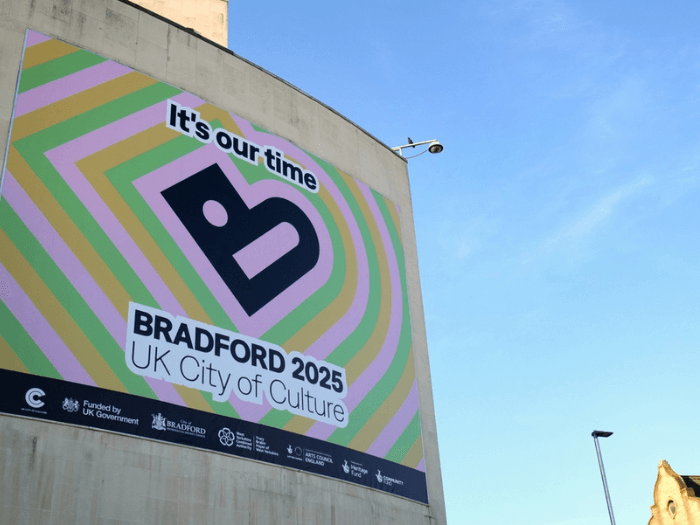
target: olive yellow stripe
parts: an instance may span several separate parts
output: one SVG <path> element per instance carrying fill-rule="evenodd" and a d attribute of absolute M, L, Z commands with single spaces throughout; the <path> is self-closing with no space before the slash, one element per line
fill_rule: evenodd
<path fill-rule="evenodd" d="M 380 406 L 364 426 L 356 435 L 347 447 L 357 450 L 366 451 L 384 429 L 389 422 L 400 408 L 408 395 L 413 385 L 415 378 L 415 370 L 412 350 L 411 348 L 406 365 L 399 381 L 392 392 Z"/>
<path fill-rule="evenodd" d="M 415 442 L 404 457 L 400 462 L 401 464 L 415 469 L 423 458 L 422 438 L 420 434 Z"/>
<path fill-rule="evenodd" d="M 386 197 L 382 196 L 389 212 L 392 218 L 393 223 L 398 236 L 402 245 L 402 234 L 400 224 L 400 219 L 396 205 L 388 199 Z"/>
<path fill-rule="evenodd" d="M 9 345 L 0 334 L 0 368 L 8 370 L 12 370 L 20 372 L 29 373 L 29 371 Z"/>
<path fill-rule="evenodd" d="M 339 171 L 340 175 L 345 179 L 347 186 L 353 195 L 367 223 L 373 243 L 377 248 L 377 259 L 379 268 L 381 296 L 379 313 L 372 333 L 366 343 L 353 357 L 346 365 L 346 378 L 349 387 L 357 379 L 378 355 L 388 332 L 390 322 L 392 302 L 391 286 L 392 286 L 385 248 L 373 215 L 363 195 L 353 179 L 348 175 Z M 399 282 L 394 284 L 399 287 Z"/>
<path fill-rule="evenodd" d="M 78 48 L 63 42 L 56 40 L 49 40 L 27 48 L 25 52 L 22 69 L 25 70 L 30 68 L 69 54 L 78 50 Z"/>
<path fill-rule="evenodd" d="M 141 222 L 111 183 L 104 173 L 110 169 L 178 137 L 178 133 L 159 124 L 77 162 L 76 165 L 95 189 L 151 264 L 156 270 L 190 318 L 209 324 L 214 324 L 192 292 Z M 179 385 L 174 386 L 188 407 L 213 413 L 213 410 L 200 391 Z"/>
<path fill-rule="evenodd" d="M 80 261 L 120 314 L 126 321 L 128 314 L 128 305 L 131 300 L 130 296 L 82 233 L 16 149 L 13 145 L 8 154 L 8 169 L 36 205 L 43 213 L 60 236 Z"/>
<path fill-rule="evenodd" d="M 117 78 L 63 99 L 15 119 L 13 125 L 12 138 L 13 142 L 45 129 L 102 105 L 154 84 L 156 80 L 137 72 L 133 72 L 121 76 Z"/>
<path fill-rule="evenodd" d="M 54 330 L 72 352 L 95 382 L 105 388 L 121 392 L 128 392 L 124 386 L 70 315 L 44 282 L 7 236 L 4 231 L 0 230 L 0 243 L 3 247 L 0 257 L 0 261 L 10 273 Z"/>

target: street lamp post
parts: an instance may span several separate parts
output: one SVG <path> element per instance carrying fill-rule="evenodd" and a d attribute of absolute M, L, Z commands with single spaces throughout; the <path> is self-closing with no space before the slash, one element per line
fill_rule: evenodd
<path fill-rule="evenodd" d="M 611 525 L 616 525 L 615 522 L 612 505 L 607 483 L 603 462 L 600 447 L 598 440 L 599 437 L 606 438 L 612 435 L 614 432 L 610 432 L 594 430 L 592 433 L 594 440 L 603 484 L 607 506 L 611 522 Z"/>
<path fill-rule="evenodd" d="M 393 151 L 398 152 L 400 156 L 403 156 L 402 150 L 406 148 L 416 148 L 414 147 L 428 144 L 429 145 L 428 149 L 422 152 L 415 156 L 421 155 L 427 151 L 433 154 L 436 154 L 442 152 L 444 148 L 440 142 L 435 139 L 424 141 L 418 142 L 414 142 L 409 138 L 409 144 L 401 146 L 391 148 Z"/>

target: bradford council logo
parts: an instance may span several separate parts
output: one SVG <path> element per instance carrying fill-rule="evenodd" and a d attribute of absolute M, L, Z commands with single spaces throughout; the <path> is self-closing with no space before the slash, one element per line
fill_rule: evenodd
<path fill-rule="evenodd" d="M 166 430 L 166 418 L 160 413 L 156 414 L 152 414 L 153 421 L 152 422 L 152 428 L 158 430 Z"/>

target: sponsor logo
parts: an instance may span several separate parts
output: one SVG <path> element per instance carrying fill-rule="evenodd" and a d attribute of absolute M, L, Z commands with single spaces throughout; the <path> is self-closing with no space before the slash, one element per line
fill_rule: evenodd
<path fill-rule="evenodd" d="M 266 443 L 265 438 L 260 436 L 256 436 L 254 442 L 255 452 L 262 453 L 268 455 L 277 456 L 280 454 L 275 451 L 270 449 L 270 446 Z"/>
<path fill-rule="evenodd" d="M 380 470 L 378 469 L 375 475 L 379 483 L 385 485 L 389 486 L 396 485 L 404 485 L 404 481 L 384 475 L 382 475 Z"/>
<path fill-rule="evenodd" d="M 302 448 L 298 446 L 293 447 L 290 443 L 286 449 L 287 453 L 287 458 L 298 461 L 303 461 L 302 456 L 303 452 Z"/>
<path fill-rule="evenodd" d="M 236 431 L 235 433 L 236 441 L 236 445 L 235 443 L 236 448 L 251 451 L 253 450 L 253 439 L 242 432 Z"/>
<path fill-rule="evenodd" d="M 74 399 L 70 398 L 65 398 L 62 404 L 62 407 L 65 411 L 73 413 L 77 412 L 80 408 L 80 405 L 78 401 Z"/>
<path fill-rule="evenodd" d="M 108 420 L 138 426 L 139 422 L 139 418 L 132 418 L 122 414 L 122 408 L 112 404 L 106 404 L 99 402 L 93 402 L 89 400 L 83 400 L 82 407 L 82 414 L 85 416 Z M 72 412 L 76 410 L 79 405 L 77 400 L 66 398 L 63 403 L 63 409 Z"/>
<path fill-rule="evenodd" d="M 353 477 L 360 478 L 368 474 L 368 470 L 360 463 L 353 461 L 347 462 L 349 461 L 345 460 L 343 465 L 341 465 L 345 474 L 349 474 Z"/>
<path fill-rule="evenodd" d="M 233 445 L 235 441 L 235 434 L 229 428 L 223 427 L 218 433 L 219 440 L 222 445 L 229 447 Z"/>
<path fill-rule="evenodd" d="M 166 418 L 160 413 L 156 414 L 152 414 L 153 421 L 152 422 L 152 428 L 156 430 L 163 431 L 167 430 L 166 429 L 165 422 L 166 422 Z"/>
<path fill-rule="evenodd" d="M 180 422 L 176 422 L 168 419 L 160 413 L 156 414 L 152 414 L 152 428 L 161 431 L 170 431 L 183 434 L 205 438 L 206 436 L 206 429 L 195 426 L 190 422 L 185 420 L 180 420 Z"/>
<path fill-rule="evenodd" d="M 333 460 L 332 456 L 326 453 L 305 449 L 304 462 L 309 463 L 320 466 L 324 466 L 327 464 L 333 464 Z"/>
<path fill-rule="evenodd" d="M 25 395 L 25 400 L 28 405 L 33 408 L 39 408 L 43 407 L 45 403 L 40 399 L 46 395 L 42 389 L 38 388 L 30 388 Z"/>

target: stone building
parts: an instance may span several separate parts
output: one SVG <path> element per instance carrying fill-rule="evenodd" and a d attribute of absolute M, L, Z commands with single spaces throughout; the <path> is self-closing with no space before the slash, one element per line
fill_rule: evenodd
<path fill-rule="evenodd" d="M 654 503 L 651 507 L 652 515 L 649 521 L 649 525 L 693 525 L 700 524 L 700 476 L 694 476 L 678 475 L 665 460 L 661 460 L 658 467 L 658 474 L 654 489 Z"/>

